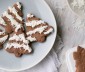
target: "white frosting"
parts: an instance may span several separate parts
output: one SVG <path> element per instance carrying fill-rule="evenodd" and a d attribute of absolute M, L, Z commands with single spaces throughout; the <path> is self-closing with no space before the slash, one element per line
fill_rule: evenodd
<path fill-rule="evenodd" d="M 20 29 L 22 26 L 18 24 L 15 29 L 15 32 L 19 31 L 17 30 Z"/>
<path fill-rule="evenodd" d="M 6 10 L 3 14 L 3 16 L 6 16 L 9 20 L 11 23 L 11 25 L 15 27 L 15 31 L 16 33 L 18 29 L 22 27 L 22 24 L 18 23 L 11 15 L 10 16 Z"/>
<path fill-rule="evenodd" d="M 27 43 L 27 45 L 26 46 L 23 42 L 23 44 L 13 43 L 7 43 L 6 48 L 7 50 L 7 48 L 11 48 L 13 45 L 14 48 L 18 48 L 23 47 L 24 49 L 29 51 L 30 53 L 32 50 Z"/>
<path fill-rule="evenodd" d="M 16 3 L 18 8 L 21 9 L 21 4 L 18 2 Z"/>
<path fill-rule="evenodd" d="M 49 26 L 42 26 L 38 28 L 37 28 L 32 31 L 27 32 L 26 34 L 29 35 L 35 34 L 37 32 L 41 33 Z"/>
<path fill-rule="evenodd" d="M 34 37 L 29 36 L 28 35 L 27 40 L 31 42 L 36 41 L 36 38 Z"/>
<path fill-rule="evenodd" d="M 52 32 L 54 30 L 51 28 L 45 32 L 44 33 L 44 34 L 48 34 Z"/>
<path fill-rule="evenodd" d="M 35 16 L 31 14 L 27 14 L 27 18 L 31 18 Z"/>
<path fill-rule="evenodd" d="M 0 24 L 5 25 L 6 25 L 5 22 L 1 16 L 0 18 Z"/>
<path fill-rule="evenodd" d="M 33 20 L 28 22 L 27 21 L 26 26 L 30 26 L 34 27 L 41 24 L 44 24 L 45 22 L 41 20 Z"/>
<path fill-rule="evenodd" d="M 0 31 L 0 35 L 6 34 L 5 33 L 5 31 L 1 32 Z"/>
<path fill-rule="evenodd" d="M 22 21 L 22 17 L 18 16 L 20 15 L 18 14 L 16 9 L 14 8 L 16 7 L 10 7 L 8 8 L 10 11 L 11 12 L 15 15 L 16 15 L 16 18 L 20 20 L 21 21 Z"/>
<path fill-rule="evenodd" d="M 14 34 L 13 36 L 8 39 L 10 40 L 14 40 L 19 41 L 23 41 L 21 37 L 20 39 L 21 34 L 19 35 Z"/>
<path fill-rule="evenodd" d="M 8 39 L 11 40 L 22 41 L 25 43 L 29 42 L 25 39 L 25 38 L 24 34 L 20 34 L 18 35 L 14 34 L 13 36 Z"/>
<path fill-rule="evenodd" d="M 33 50 L 29 47 L 28 43 L 29 44 L 28 40 L 26 40 L 24 34 L 16 35 L 15 33 L 13 36 L 8 39 L 10 40 L 23 41 L 23 43 L 21 44 L 15 43 L 17 42 L 11 43 L 7 43 L 6 49 L 7 48 L 12 48 L 10 47 L 14 46 L 14 48 L 18 48 L 23 47 L 24 49 L 29 51 L 30 52 Z"/>
<path fill-rule="evenodd" d="M 37 28 L 35 28 L 35 29 L 28 32 L 25 34 L 29 35 L 36 34 L 34 33 L 39 32 L 41 35 L 42 31 L 44 34 L 48 34 L 54 30 L 51 28 L 45 32 L 43 31 L 49 26 L 47 25 L 43 26 L 41 26 Z M 33 20 L 31 21 L 26 22 L 26 26 L 31 26 L 33 28 L 37 26 L 43 24 L 41 25 L 46 24 L 44 21 L 40 20 Z M 33 42 L 31 41 L 36 41 L 36 38 L 34 37 L 28 36 L 27 39 L 28 41 Z M 29 15 L 28 13 L 27 18 L 31 18 L 35 15 L 30 14 Z"/>
<path fill-rule="evenodd" d="M 0 38 L 0 42 L 5 42 L 8 37 L 8 35 L 5 36 Z"/>

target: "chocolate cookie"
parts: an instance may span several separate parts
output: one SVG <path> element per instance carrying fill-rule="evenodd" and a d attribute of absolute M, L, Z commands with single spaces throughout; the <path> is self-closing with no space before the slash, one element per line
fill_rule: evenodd
<path fill-rule="evenodd" d="M 76 72 L 85 72 L 85 49 L 79 46 L 78 45 L 77 51 L 73 53 L 73 56 L 76 63 Z"/>
<path fill-rule="evenodd" d="M 32 52 L 32 50 L 30 46 L 29 45 L 28 39 L 27 41 L 24 34 L 24 33 L 19 34 L 17 35 L 16 33 L 12 33 L 10 36 L 10 37 L 5 49 L 7 50 L 5 51 L 8 51 L 10 53 L 14 53 L 16 57 L 19 57 L 24 54 L 28 54 Z"/>
<path fill-rule="evenodd" d="M 8 35 L 5 30 L 6 23 L 5 22 L 1 16 L 0 18 L 0 49 L 3 48 L 3 45 L 6 40 L 7 40 L 8 36 Z"/>
<path fill-rule="evenodd" d="M 46 37 L 52 32 L 53 32 L 53 27 L 47 24 L 47 23 L 36 17 L 32 14 L 28 14 L 27 16 L 26 27 L 26 33 L 28 41 L 33 42 L 35 41 L 40 42 L 44 42 Z"/>
<path fill-rule="evenodd" d="M 9 11 L 5 11 L 2 16 L 3 16 L 4 21 L 7 23 L 6 30 L 9 34 L 10 33 L 14 31 L 14 32 L 18 33 L 19 31 L 19 33 L 23 31 L 24 30 L 23 25 L 24 22 L 22 17 L 23 17 L 22 11 L 22 7 L 20 3 L 18 2 L 14 4 L 13 7 L 9 7 L 8 10 Z"/>

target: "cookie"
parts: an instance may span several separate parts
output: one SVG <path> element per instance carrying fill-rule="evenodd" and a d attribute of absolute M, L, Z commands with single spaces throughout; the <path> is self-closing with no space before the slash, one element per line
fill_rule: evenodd
<path fill-rule="evenodd" d="M 24 22 L 22 16 L 23 18 L 22 8 L 21 4 L 18 2 L 14 4 L 13 7 L 9 7 L 7 11 L 4 12 L 2 16 L 7 25 L 6 28 L 7 33 L 9 33 L 14 32 L 19 33 L 23 31 L 24 31 L 23 24 Z"/>
<path fill-rule="evenodd" d="M 0 30 L 0 49 L 3 48 L 3 44 L 4 44 L 8 37 L 8 36 L 4 31 Z"/>
<path fill-rule="evenodd" d="M 0 30 L 6 32 L 5 28 L 6 26 L 7 25 L 2 17 L 0 17 Z"/>
<path fill-rule="evenodd" d="M 5 30 L 6 23 L 5 22 L 1 16 L 0 19 L 0 49 L 3 48 L 3 44 L 4 44 L 8 37 L 8 35 Z"/>
<path fill-rule="evenodd" d="M 78 45 L 77 51 L 73 53 L 73 56 L 76 63 L 76 72 L 85 72 L 85 49 L 79 46 Z"/>
<path fill-rule="evenodd" d="M 19 34 L 13 33 L 11 34 L 5 49 L 6 49 L 6 51 L 10 53 L 14 53 L 16 57 L 19 57 L 24 54 L 28 54 L 32 52 L 32 50 L 30 46 L 29 45 L 28 39 L 27 41 L 24 34 L 24 33 Z"/>
<path fill-rule="evenodd" d="M 53 27 L 47 24 L 47 23 L 36 17 L 32 14 L 28 14 L 27 17 L 26 26 L 26 30 L 27 40 L 31 42 L 37 41 L 38 42 L 44 42 L 47 36 L 52 32 L 53 32 Z"/>

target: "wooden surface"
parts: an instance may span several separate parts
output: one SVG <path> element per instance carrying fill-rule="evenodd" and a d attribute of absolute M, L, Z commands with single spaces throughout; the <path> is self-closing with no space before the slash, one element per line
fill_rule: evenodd
<path fill-rule="evenodd" d="M 72 11 L 69 6 L 67 2 L 67 0 L 45 0 L 49 5 L 51 8 L 56 18 L 56 19 L 58 26 L 58 33 L 61 37 L 64 44 L 64 48 L 60 51 L 58 55 L 59 55 L 59 59 L 60 59 L 62 65 L 61 66 L 59 69 L 59 72 L 68 72 L 67 65 L 66 67 L 65 55 L 66 51 L 71 48 L 78 45 L 83 44 L 85 43 L 85 20 L 81 18 L 73 12 Z"/>

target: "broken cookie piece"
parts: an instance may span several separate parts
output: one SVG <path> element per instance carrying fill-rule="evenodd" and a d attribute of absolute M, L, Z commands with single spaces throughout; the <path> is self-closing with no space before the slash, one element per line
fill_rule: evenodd
<path fill-rule="evenodd" d="M 2 16 L 3 16 L 4 21 L 7 23 L 6 31 L 9 33 L 14 32 L 18 33 L 23 31 L 24 30 L 23 25 L 24 22 L 22 16 L 23 18 L 22 8 L 20 7 L 22 7 L 20 3 L 18 2 L 14 4 L 13 7 L 9 7 L 8 10 L 9 11 L 5 11 Z"/>
<path fill-rule="evenodd" d="M 73 53 L 73 56 L 76 63 L 76 72 L 85 72 L 85 49 L 79 46 L 78 45 L 77 51 Z"/>
<path fill-rule="evenodd" d="M 11 35 L 9 39 L 5 49 L 7 50 L 5 51 L 8 51 L 10 53 L 14 53 L 16 57 L 19 57 L 24 54 L 28 54 L 32 52 L 32 50 L 30 46 L 29 45 L 28 39 L 27 41 L 24 34 L 25 33 L 18 34 L 15 33 L 11 34 Z"/>
<path fill-rule="evenodd" d="M 47 23 L 36 17 L 32 14 L 28 14 L 27 17 L 26 26 L 26 30 L 27 40 L 31 42 L 37 41 L 38 42 L 44 42 L 46 37 L 52 32 L 53 32 L 53 27 L 47 24 Z"/>

